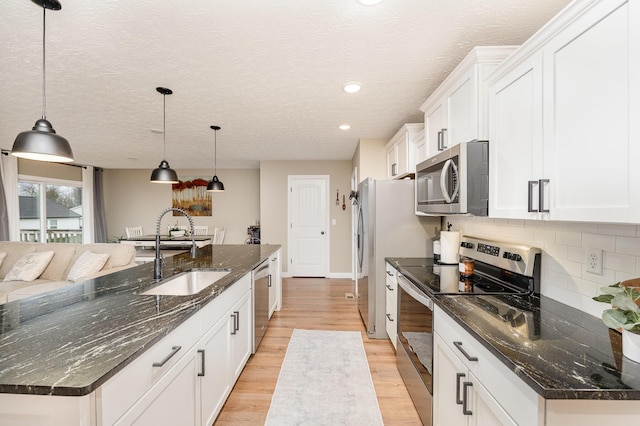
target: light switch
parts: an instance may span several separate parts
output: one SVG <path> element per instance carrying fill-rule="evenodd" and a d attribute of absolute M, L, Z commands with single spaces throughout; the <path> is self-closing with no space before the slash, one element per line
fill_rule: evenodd
<path fill-rule="evenodd" d="M 335 218 L 331 220 L 332 225 L 335 226 L 336 224 L 336 219 Z"/>

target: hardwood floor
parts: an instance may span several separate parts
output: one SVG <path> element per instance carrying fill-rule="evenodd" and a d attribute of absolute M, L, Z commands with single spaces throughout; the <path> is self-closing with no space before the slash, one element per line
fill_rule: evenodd
<path fill-rule="evenodd" d="M 365 334 L 365 329 L 358 313 L 355 300 L 346 298 L 344 293 L 353 293 L 352 280 L 344 279 L 287 278 L 283 280 L 283 303 L 281 311 L 274 313 L 265 336 L 256 354 L 251 357 L 215 423 L 216 426 L 229 425 L 261 425 L 265 422 L 280 370 L 294 328 L 322 330 L 345 330 L 361 332 L 379 404 L 385 425 L 421 425 L 420 420 L 396 367 L 395 352 L 390 341 L 369 339 Z"/>

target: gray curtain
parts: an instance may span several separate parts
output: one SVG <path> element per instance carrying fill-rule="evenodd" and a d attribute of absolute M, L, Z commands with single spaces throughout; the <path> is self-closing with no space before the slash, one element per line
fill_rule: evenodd
<path fill-rule="evenodd" d="M 2 177 L 2 173 L 0 173 L 0 241 L 10 241 L 9 226 L 9 219 L 4 184 Z M 2 155 L 8 155 L 3 152 Z"/>
<path fill-rule="evenodd" d="M 94 241 L 97 243 L 104 243 L 108 242 L 104 207 L 103 186 L 103 169 L 94 167 L 94 186 L 93 190 L 94 194 Z"/>

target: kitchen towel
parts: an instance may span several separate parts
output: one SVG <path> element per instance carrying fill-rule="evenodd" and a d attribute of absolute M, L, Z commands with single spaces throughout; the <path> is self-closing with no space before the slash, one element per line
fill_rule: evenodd
<path fill-rule="evenodd" d="M 460 238 L 459 232 L 455 231 L 443 231 L 440 233 L 441 249 L 441 257 L 440 262 L 444 264 L 458 264 L 458 252 L 459 248 Z"/>

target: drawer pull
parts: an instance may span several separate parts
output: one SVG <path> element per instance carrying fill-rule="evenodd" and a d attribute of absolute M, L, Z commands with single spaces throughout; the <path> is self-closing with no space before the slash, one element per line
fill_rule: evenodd
<path fill-rule="evenodd" d="M 181 346 L 173 346 L 172 349 L 171 353 L 161 361 L 160 362 L 156 362 L 152 363 L 153 367 L 161 367 L 165 365 L 180 349 L 181 351 Z"/>
<path fill-rule="evenodd" d="M 456 404 L 461 405 L 463 404 L 463 399 L 460 398 L 460 387 L 461 389 L 460 383 L 460 379 L 465 377 L 465 373 L 457 373 L 456 376 Z"/>
<path fill-rule="evenodd" d="M 462 342 L 458 341 L 455 341 L 453 342 L 457 349 L 466 357 L 468 361 L 478 361 L 478 358 L 474 356 L 473 357 L 468 354 L 462 347 Z"/>
<path fill-rule="evenodd" d="M 206 376 L 205 375 L 205 351 L 204 349 L 200 349 L 196 351 L 201 355 L 201 373 L 200 371 L 197 375 L 200 377 Z"/>
<path fill-rule="evenodd" d="M 472 415 L 473 413 L 472 411 L 468 409 L 467 387 L 468 388 L 474 385 L 470 382 L 464 382 L 463 385 L 463 398 L 462 411 L 464 415 Z"/>
<path fill-rule="evenodd" d="M 238 318 L 236 317 L 236 313 L 235 311 L 232 315 L 231 313 L 231 318 L 233 318 L 233 330 L 231 331 L 231 335 L 235 335 L 238 328 L 237 327 Z"/>
<path fill-rule="evenodd" d="M 386 316 L 390 322 L 392 322 L 395 320 L 390 317 L 390 314 L 386 314 Z"/>
<path fill-rule="evenodd" d="M 389 272 L 387 269 L 386 274 L 392 277 L 395 275 L 390 271 Z"/>
<path fill-rule="evenodd" d="M 385 284 L 386 288 L 390 291 L 394 291 L 394 288 L 392 286 Z"/>

